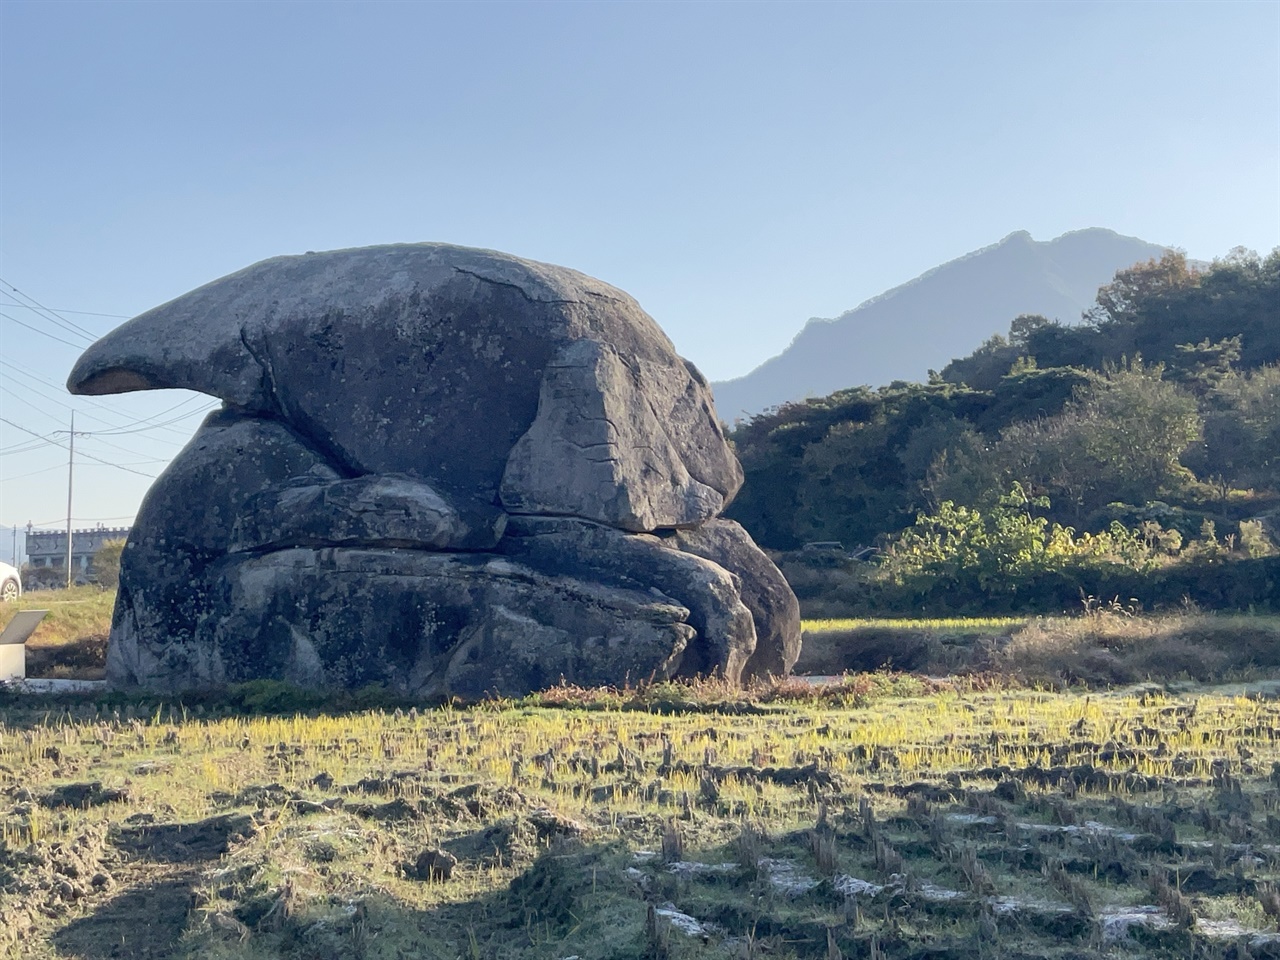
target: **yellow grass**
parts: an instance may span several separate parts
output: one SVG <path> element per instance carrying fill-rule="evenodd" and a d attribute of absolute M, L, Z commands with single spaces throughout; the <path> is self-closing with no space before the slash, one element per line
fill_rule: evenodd
<path fill-rule="evenodd" d="M 895 628 L 921 630 L 942 630 L 959 633 L 1006 629 L 1023 625 L 1028 622 L 1028 617 L 995 617 L 990 618 L 877 618 L 810 619 L 802 621 L 802 631 L 806 634 L 868 628 Z"/>
<path fill-rule="evenodd" d="M 0 604 L 0 630 L 6 625 L 19 610 L 44 609 L 49 611 L 29 642 L 36 646 L 53 646 L 73 642 L 89 636 L 104 636 L 108 633 L 115 600 L 115 591 L 105 591 L 95 586 L 80 586 L 69 589 L 29 591 L 15 602 Z"/>
<path fill-rule="evenodd" d="M 708 942 L 667 931 L 673 957 L 726 958 L 755 929 L 780 931 L 777 948 L 830 935 L 846 956 L 875 956 L 872 944 L 893 943 L 896 957 L 941 935 L 962 945 L 1002 936 L 1013 955 L 1082 956 L 1102 924 L 1082 908 L 1066 934 L 1007 920 L 983 930 L 973 896 L 986 888 L 1033 902 L 1060 901 L 1073 889 L 1101 915 L 1112 903 L 1152 903 L 1144 876 L 1193 867 L 1263 885 L 1275 883 L 1277 866 L 1269 854 L 1242 861 L 1230 837 L 1269 843 L 1278 794 L 1268 775 L 1280 758 L 1280 703 L 1210 691 L 1179 697 L 1156 692 L 1080 696 L 1002 690 L 880 701 L 873 710 L 809 704 L 740 715 L 659 715 L 635 711 L 550 709 L 519 704 L 457 709 L 206 719 L 169 707 L 0 708 L 0 827 L 17 883 L 6 907 L 23 923 L 0 936 L 0 956 L 108 955 L 115 943 L 90 943 L 81 918 L 134 919 L 144 937 L 152 909 L 143 893 L 180 869 L 191 905 L 177 919 L 182 946 L 154 944 L 160 955 L 268 958 L 310 943 L 316 957 L 636 958 L 659 955 L 646 931 L 646 907 L 668 903 L 726 926 Z M 677 881 L 660 861 L 631 858 L 636 849 L 659 850 L 666 830 L 682 834 L 688 860 L 740 860 L 749 823 L 760 855 L 789 858 L 805 876 L 823 869 L 888 884 L 906 870 L 914 879 L 860 911 L 821 889 L 797 898 L 771 893 L 753 866 L 705 881 Z M 67 901 L 37 883 L 66 850 L 99 848 L 92 869 L 113 872 L 117 887 L 100 891 L 53 868 L 51 887 L 75 881 L 85 892 Z M 404 873 L 421 849 L 454 848 L 460 861 L 450 883 L 424 883 Z M 173 852 L 198 843 L 222 814 L 244 818 L 226 852 L 176 863 Z M 44 808 L 56 790 L 93 781 L 122 794 L 101 806 Z M 1206 919 L 1266 916 L 1233 894 L 1201 897 L 1190 908 Z M 968 900 L 949 913 L 915 894 L 920 882 L 958 888 Z M 1189 956 L 1205 944 L 1174 930 L 1145 956 Z M 826 869 L 808 853 L 814 823 L 829 823 L 831 851 Z M 1118 882 L 1088 868 L 1089 859 L 1132 862 L 1131 878 Z M 528 824 L 565 823 L 581 843 L 565 847 Z M 1064 881 L 1051 867 L 1070 856 L 1086 864 Z M 167 831 L 176 842 L 152 851 L 147 838 Z M 532 830 L 527 852 L 502 838 Z M 1042 782 L 1052 772 L 1075 780 L 1058 790 Z M 1141 834 L 1147 845 L 1131 852 L 1120 833 Z M 990 948 L 957 955 L 1002 956 L 999 938 Z M 574 893 L 565 911 L 555 913 L 561 887 Z M 407 814 L 390 819 L 378 811 L 395 804 Z"/>

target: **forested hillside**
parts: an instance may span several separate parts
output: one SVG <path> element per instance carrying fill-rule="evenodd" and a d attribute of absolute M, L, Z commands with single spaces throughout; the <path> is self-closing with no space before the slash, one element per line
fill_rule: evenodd
<path fill-rule="evenodd" d="M 1123 535 L 1142 541 L 1144 551 L 1179 560 L 1207 550 L 1267 554 L 1272 513 L 1280 511 L 1280 249 L 1264 257 L 1240 249 L 1200 271 L 1177 252 L 1119 271 L 1078 326 L 1026 315 L 1012 319 L 1008 336 L 997 336 L 921 384 L 899 382 L 877 390 L 857 388 L 775 409 L 737 428 L 732 434 L 748 480 L 730 512 L 765 546 L 784 551 L 818 539 L 882 547 L 891 565 L 913 551 L 942 555 L 981 528 L 1019 517 L 1039 529 L 1037 550 L 1117 557 Z"/>

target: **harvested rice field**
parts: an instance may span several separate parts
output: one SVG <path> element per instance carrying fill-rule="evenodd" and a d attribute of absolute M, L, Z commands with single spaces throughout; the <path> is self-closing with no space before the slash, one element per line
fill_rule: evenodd
<path fill-rule="evenodd" d="M 691 687 L 638 698 L 581 691 L 467 708 L 304 709 L 256 713 L 226 706 L 7 697 L 0 705 L 0 952 L 12 957 L 690 958 L 1280 957 L 1280 707 L 1273 684 L 1080 694 L 853 678 L 810 692 L 794 682 L 771 695 L 732 700 Z"/>

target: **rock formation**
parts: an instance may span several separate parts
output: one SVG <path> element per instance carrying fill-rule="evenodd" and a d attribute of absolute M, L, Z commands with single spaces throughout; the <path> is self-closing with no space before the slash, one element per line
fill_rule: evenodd
<path fill-rule="evenodd" d="M 383 685 L 425 696 L 523 693 L 561 680 L 591 685 L 710 673 L 730 679 L 788 672 L 799 654 L 799 606 L 779 572 L 736 523 L 716 519 L 742 483 L 741 469 L 723 436 L 706 382 L 628 295 L 582 274 L 497 253 L 433 244 L 376 247 L 270 259 L 207 285 L 125 323 L 86 351 L 68 379 L 72 393 L 99 394 L 173 387 L 197 390 L 224 400 L 147 494 L 124 551 L 108 656 L 108 677 L 115 684 L 173 691 L 269 676 L 311 686 Z"/>

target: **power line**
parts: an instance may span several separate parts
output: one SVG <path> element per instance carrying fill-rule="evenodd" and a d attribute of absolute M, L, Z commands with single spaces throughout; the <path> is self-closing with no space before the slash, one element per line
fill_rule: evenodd
<path fill-rule="evenodd" d="M 0 423 L 4 423 L 12 427 L 39 439 L 43 440 L 47 443 L 65 450 L 69 450 L 69 447 L 49 438 L 40 435 L 7 419 L 0 417 Z M 98 463 L 109 466 L 144 477 L 155 479 L 156 475 L 149 474 L 84 453 L 83 456 Z"/>
<path fill-rule="evenodd" d="M 53 312 L 109 318 L 124 319 L 131 319 L 130 315 L 121 315 L 109 313 L 75 310 L 63 308 L 58 308 Z M 10 306 L 15 306 L 38 312 L 38 308 L 23 304 L 11 298 Z M 49 308 L 52 312 L 54 308 Z"/>
<path fill-rule="evenodd" d="M 197 393 L 192 396 L 188 397 L 177 403 L 159 412 L 148 417 L 124 426 L 134 426 L 163 416 L 191 403 L 203 400 L 207 402 L 210 398 L 204 394 Z"/>
<path fill-rule="evenodd" d="M 74 410 L 75 408 L 58 398 L 30 385 L 21 385 L 23 389 L 36 396 L 69 410 Z M 0 382 L 0 391 L 4 391 L 20 401 L 26 403 L 36 409 L 40 409 L 24 396 L 22 392 L 14 389 Z M 88 414 L 83 414 L 93 419 L 97 419 Z"/>
<path fill-rule="evenodd" d="M 24 390 L 35 396 L 69 410 L 75 410 L 72 406 L 30 385 L 22 385 Z M 0 381 L 0 390 L 8 394 L 15 399 L 47 414 L 27 398 L 22 391 L 15 390 Z"/>
<path fill-rule="evenodd" d="M 31 306 L 17 301 L 10 295 L 10 305 L 30 310 L 46 320 L 51 320 L 66 332 L 82 337 L 91 342 L 97 339 L 96 335 L 47 307 L 9 282 L 0 277 L 0 282 L 9 287 L 12 293 L 30 302 Z M 83 414 L 113 428 L 108 431 L 97 431 L 108 435 L 117 434 L 144 432 L 154 429 L 164 429 L 195 414 L 189 414 L 160 423 L 156 422 L 158 418 L 191 402 L 196 398 L 187 399 L 157 414 L 121 425 L 90 414 Z M 0 313 L 0 315 L 25 328 L 61 343 L 81 349 L 78 345 L 30 325 L 8 314 Z M 10 363 L 3 364 L 18 373 L 40 381 L 44 379 L 14 368 Z M 72 411 L 76 408 L 46 395 L 46 398 Z M 92 315 L 119 317 L 123 315 L 103 314 Z M 87 311 L 67 311 L 76 313 L 91 314 Z M 136 452 L 116 447 L 139 456 Z M 42 381 L 51 386 L 57 386 L 47 381 Z M 19 400 L 24 399 L 13 393 Z"/>
<path fill-rule="evenodd" d="M 140 419 L 124 423 L 116 423 L 97 415 L 86 413 L 56 397 L 50 396 L 33 387 L 24 387 L 69 410 L 76 410 L 84 416 L 104 424 L 113 431 L 128 432 L 145 432 L 131 429 L 146 424 L 185 405 L 208 398 L 201 394 L 195 394 L 164 410 Z M 65 390 L 62 386 L 0 359 L 0 367 L 8 368 L 13 374 L 47 386 L 55 390 Z M 188 414 L 165 423 L 155 424 L 144 429 L 162 429 L 183 437 L 183 443 L 189 436 L 182 431 L 171 428 L 169 424 L 206 411 L 202 410 Z M 87 397 L 77 397 L 79 401 L 92 403 L 96 407 L 105 411 L 115 413 L 110 408 Z M 208 410 L 215 409 L 211 405 Z"/>
<path fill-rule="evenodd" d="M 136 514 L 116 517 L 100 518 L 73 518 L 73 523 L 94 523 L 111 522 L 125 520 L 136 520 Z M 66 517 L 60 517 L 50 521 L 34 522 L 30 525 L 34 528 L 46 528 L 56 524 L 62 524 L 66 522 Z"/>
<path fill-rule="evenodd" d="M 116 429 L 104 431 L 95 431 L 90 433 L 91 436 L 112 436 L 134 434 L 151 430 L 162 428 L 203 413 L 208 412 L 207 410 L 194 410 L 164 422 L 130 429 Z"/>
<path fill-rule="evenodd" d="M 22 303 L 11 300 L 0 304 L 11 308 L 16 307 L 31 310 L 37 318 L 51 323 L 64 332 L 81 337 L 91 342 L 98 338 L 63 318 L 50 316 L 34 308 Z"/>
<path fill-rule="evenodd" d="M 42 414 L 47 415 L 47 412 L 19 393 L 0 383 L 0 392 L 7 394 L 18 401 Z M 132 456 L 146 458 L 151 462 L 168 462 L 162 458 L 147 458 L 146 454 L 101 439 L 101 442 L 105 444 Z M 78 412 L 73 408 L 54 399 L 45 397 L 51 401 L 73 412 Z M 96 438 L 96 433 L 85 431 L 77 431 L 77 435 Z M 11 451 L 15 453 L 21 451 Z"/>
<path fill-rule="evenodd" d="M 40 311 L 47 315 L 47 318 L 54 319 L 69 328 L 93 340 L 98 337 L 90 331 L 61 316 L 56 312 L 45 306 L 34 298 L 20 290 L 15 286 L 2 278 L 0 278 L 0 282 L 9 288 L 12 292 L 23 300 L 27 301 Z"/>
<path fill-rule="evenodd" d="M 14 290 L 36 307 L 18 300 L 14 301 L 13 296 L 8 298 L 14 302 L 10 305 L 23 307 L 30 310 L 39 318 L 50 322 L 69 333 L 94 339 L 93 333 L 85 328 L 40 306 L 38 303 L 15 289 Z"/>
<path fill-rule="evenodd" d="M 65 390 L 65 385 L 59 384 L 37 374 L 8 362 L 0 358 L 0 366 L 6 367 L 18 374 L 59 390 Z M 88 400 L 91 398 L 83 398 L 82 399 Z"/>
<path fill-rule="evenodd" d="M 23 441 L 10 447 L 0 448 L 0 454 L 10 455 L 28 452 L 39 449 L 44 445 L 30 441 Z M 44 440 L 49 438 L 40 438 Z"/>
<path fill-rule="evenodd" d="M 14 476 L 8 476 L 0 477 L 0 483 L 22 479 L 62 469 L 64 465 L 60 463 L 42 469 Z"/>
<path fill-rule="evenodd" d="M 167 463 L 171 461 L 172 457 L 147 457 L 144 453 L 126 448 L 121 446 L 99 438 L 93 434 L 83 434 L 86 438 L 105 445 L 121 452 L 142 458 L 138 463 Z"/>
<path fill-rule="evenodd" d="M 117 469 L 149 479 L 157 479 L 158 475 L 136 470 L 128 466 L 101 458 L 85 452 L 81 451 L 80 455 L 89 460 L 93 461 L 93 464 L 81 464 L 82 466 L 95 465 L 101 465 L 111 467 Z"/>
<path fill-rule="evenodd" d="M 36 333 L 58 342 L 75 348 L 79 350 L 83 350 L 85 345 L 73 343 L 49 333 L 15 318 L 8 314 L 0 312 L 0 316 Z"/>
<path fill-rule="evenodd" d="M 3 383 L 0 383 L 0 392 L 6 393 L 14 399 L 24 404 L 41 413 L 47 413 L 45 411 L 21 394 L 13 390 Z M 67 409 L 74 410 L 70 406 L 52 398 L 44 397 L 52 402 L 57 403 Z M 36 394 L 40 396 L 45 396 L 42 394 Z"/>

